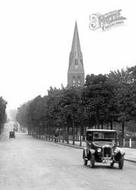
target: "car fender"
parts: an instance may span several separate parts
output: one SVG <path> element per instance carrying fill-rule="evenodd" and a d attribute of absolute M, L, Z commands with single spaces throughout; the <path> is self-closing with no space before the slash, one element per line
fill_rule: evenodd
<path fill-rule="evenodd" d="M 89 158 L 90 156 L 91 155 L 95 153 L 95 150 L 94 149 L 90 149 L 84 148 L 83 151 L 83 158 Z"/>
<path fill-rule="evenodd" d="M 125 153 L 123 150 L 117 147 L 114 151 L 114 159 L 117 161 L 119 161 L 124 157 Z"/>
<path fill-rule="evenodd" d="M 125 155 L 125 151 L 123 149 L 116 147 L 116 148 L 114 151 L 115 156 L 118 152 L 119 153 L 123 156 Z"/>
<path fill-rule="evenodd" d="M 94 154 L 95 152 L 95 150 L 93 149 L 91 149 L 89 150 L 91 154 Z"/>

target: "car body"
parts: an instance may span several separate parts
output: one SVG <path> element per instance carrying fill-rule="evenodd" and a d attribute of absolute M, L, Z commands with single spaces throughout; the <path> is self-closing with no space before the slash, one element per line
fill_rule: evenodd
<path fill-rule="evenodd" d="M 15 131 L 10 131 L 9 134 L 9 138 L 15 138 Z"/>
<path fill-rule="evenodd" d="M 93 168 L 95 165 L 95 163 L 102 163 L 109 164 L 112 168 L 116 162 L 121 170 L 122 169 L 124 164 L 124 157 L 125 153 L 118 147 L 117 146 L 117 134 L 116 130 L 100 129 L 87 129 L 86 132 L 86 145 L 83 150 L 83 155 L 84 165 L 87 165 L 88 161 L 90 162 L 90 166 Z"/>

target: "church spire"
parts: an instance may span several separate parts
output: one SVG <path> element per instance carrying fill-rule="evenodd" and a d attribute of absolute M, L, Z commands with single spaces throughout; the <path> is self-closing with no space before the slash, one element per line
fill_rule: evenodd
<path fill-rule="evenodd" d="M 80 54 L 81 52 L 80 42 L 78 32 L 77 22 L 75 22 L 75 26 L 73 38 L 71 52 L 75 52 L 78 56 L 79 52 Z"/>
<path fill-rule="evenodd" d="M 69 62 L 68 75 L 68 86 L 70 87 L 74 86 L 78 87 L 79 86 L 83 86 L 84 84 L 84 73 L 83 58 L 81 50 L 79 37 L 78 32 L 77 22 L 75 22 L 75 26 L 73 38 L 71 50 L 69 58 Z"/>

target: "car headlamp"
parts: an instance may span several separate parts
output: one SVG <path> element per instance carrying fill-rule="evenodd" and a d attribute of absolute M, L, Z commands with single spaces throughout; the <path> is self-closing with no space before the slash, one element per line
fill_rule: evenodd
<path fill-rule="evenodd" d="M 88 142 L 88 145 L 91 146 L 91 142 Z"/>
<path fill-rule="evenodd" d="M 99 148 L 98 147 L 97 152 L 101 152 L 101 148 Z"/>

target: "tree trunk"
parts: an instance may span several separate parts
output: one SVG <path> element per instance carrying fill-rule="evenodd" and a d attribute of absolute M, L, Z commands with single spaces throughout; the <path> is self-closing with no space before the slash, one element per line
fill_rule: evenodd
<path fill-rule="evenodd" d="M 125 127 L 125 122 L 123 120 L 122 125 L 122 146 L 125 146 L 124 141 L 124 137 L 125 137 L 124 133 Z"/>
<path fill-rule="evenodd" d="M 113 123 L 114 122 L 110 121 L 110 125 L 111 131 L 113 128 Z"/>
<path fill-rule="evenodd" d="M 91 128 L 91 117 L 89 113 L 88 124 L 89 128 Z"/>
<path fill-rule="evenodd" d="M 73 118 L 72 121 L 72 131 L 73 141 L 73 145 L 75 145 L 75 128 Z"/>
<path fill-rule="evenodd" d="M 82 138 L 81 137 L 82 133 L 81 135 L 82 129 L 82 123 L 80 126 L 80 139 L 79 137 L 80 141 L 80 146 L 82 146 Z"/>
<path fill-rule="evenodd" d="M 69 124 L 68 122 L 66 134 L 66 139 L 68 145 L 69 143 Z"/>
<path fill-rule="evenodd" d="M 101 129 L 103 129 L 103 120 L 101 123 Z"/>

